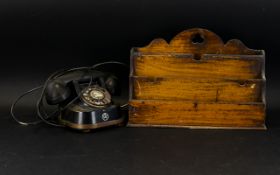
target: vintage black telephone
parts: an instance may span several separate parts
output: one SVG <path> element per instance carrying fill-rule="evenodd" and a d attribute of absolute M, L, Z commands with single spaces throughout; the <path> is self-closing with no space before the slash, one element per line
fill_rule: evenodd
<path fill-rule="evenodd" d="M 121 108 L 125 107 L 127 103 L 121 104 L 117 99 L 123 94 L 120 86 L 124 84 L 124 82 L 120 82 L 119 78 L 114 74 L 100 71 L 95 69 L 99 66 L 110 64 L 114 64 L 123 66 L 127 66 L 119 62 L 111 61 L 109 62 L 102 63 L 89 67 L 83 67 L 59 71 L 50 76 L 43 86 L 30 90 L 18 98 L 11 107 L 11 115 L 17 122 L 24 125 L 35 124 L 42 122 L 55 126 L 67 126 L 71 128 L 86 131 L 93 129 L 115 125 L 122 125 L 125 121 L 125 115 L 121 115 Z M 37 102 L 37 113 L 40 119 L 39 121 L 31 122 L 22 122 L 17 119 L 14 113 L 14 108 L 17 102 L 24 96 L 41 88 L 43 89 L 40 97 Z M 57 110 L 51 114 L 47 114 L 44 103 L 45 100 L 48 104 L 57 106 Z"/>

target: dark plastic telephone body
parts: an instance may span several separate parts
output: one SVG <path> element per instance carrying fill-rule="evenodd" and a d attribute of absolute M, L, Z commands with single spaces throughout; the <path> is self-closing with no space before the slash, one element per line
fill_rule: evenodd
<path fill-rule="evenodd" d="M 53 79 L 48 82 L 45 93 L 45 97 L 48 104 L 53 105 L 58 105 L 63 108 L 66 105 L 72 100 L 82 93 L 85 88 L 89 88 L 89 83 L 91 82 L 93 86 L 98 88 L 105 89 L 112 95 L 118 94 L 117 82 L 117 78 L 113 75 L 94 70 L 88 71 L 74 71 Z M 62 110 L 58 120 L 63 124 L 72 128 L 85 130 L 98 128 L 108 126 L 121 124 L 125 120 L 120 114 L 120 107 L 112 102 L 108 105 L 96 107 L 97 106 L 92 106 L 84 102 L 82 98 L 78 98 L 75 102 L 67 107 L 68 108 Z"/>

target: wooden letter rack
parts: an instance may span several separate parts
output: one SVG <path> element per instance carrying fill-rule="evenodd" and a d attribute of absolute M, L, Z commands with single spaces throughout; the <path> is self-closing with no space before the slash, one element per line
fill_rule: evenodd
<path fill-rule="evenodd" d="M 133 48 L 131 54 L 130 91 L 130 108 L 128 126 L 186 127 L 193 128 L 242 128 L 265 129 L 265 55 L 263 50 L 253 50 L 246 47 L 241 41 L 234 39 L 229 41 L 225 44 L 215 33 L 204 29 L 194 28 L 180 33 L 176 36 L 168 43 L 162 39 L 155 39 L 148 46 L 140 48 Z"/>

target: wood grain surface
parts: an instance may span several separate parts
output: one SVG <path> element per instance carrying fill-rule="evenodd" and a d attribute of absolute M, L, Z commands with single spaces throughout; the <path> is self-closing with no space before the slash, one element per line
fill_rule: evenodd
<path fill-rule="evenodd" d="M 181 53 L 194 54 L 197 58 L 204 54 L 223 54 L 246 55 L 262 55 L 264 54 L 263 50 L 255 50 L 247 48 L 240 40 L 234 39 L 230 40 L 225 44 L 219 36 L 209 30 L 197 28 L 186 30 L 176 35 L 169 43 L 165 40 L 161 38 L 154 39 L 148 46 L 135 48 L 133 52 L 148 53 Z M 193 39 L 197 38 L 201 38 L 201 42 L 197 42 Z"/>
<path fill-rule="evenodd" d="M 129 116 L 129 124 L 161 125 L 167 125 L 190 126 L 206 126 L 217 127 L 219 126 L 224 127 L 228 126 L 243 127 L 263 127 L 264 123 L 264 115 L 265 105 L 261 103 L 247 104 L 221 103 L 198 103 L 194 102 L 192 103 L 184 101 L 172 101 L 150 100 L 133 100 L 129 102 L 132 107 Z"/>
<path fill-rule="evenodd" d="M 172 76 L 193 77 L 216 78 L 223 78 L 248 79 L 262 78 L 263 59 L 259 56 L 252 56 L 242 57 L 238 55 L 237 56 L 209 55 L 203 56 L 201 60 L 196 60 L 190 55 L 155 54 L 153 55 L 141 55 L 134 58 L 134 69 L 133 76 Z"/>
<path fill-rule="evenodd" d="M 133 99 L 152 100 L 186 100 L 193 101 L 216 102 L 262 102 L 262 91 L 264 84 L 263 80 L 258 79 L 252 80 L 241 80 L 219 79 L 200 79 L 177 77 L 132 77 L 133 91 Z"/>

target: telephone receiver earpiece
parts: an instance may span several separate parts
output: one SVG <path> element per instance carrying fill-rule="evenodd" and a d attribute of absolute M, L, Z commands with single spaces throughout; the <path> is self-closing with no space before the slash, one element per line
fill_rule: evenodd
<path fill-rule="evenodd" d="M 118 92 L 117 88 L 118 84 L 118 80 L 116 76 L 108 76 L 106 80 L 105 81 L 105 86 L 106 86 L 105 88 L 109 91 L 111 95 L 116 95 Z"/>
<path fill-rule="evenodd" d="M 51 105 L 55 105 L 61 103 L 69 98 L 71 94 L 71 91 L 69 87 L 68 88 L 64 82 L 54 80 L 54 81 L 49 82 L 46 88 L 45 96 L 46 98 L 47 103 Z"/>

